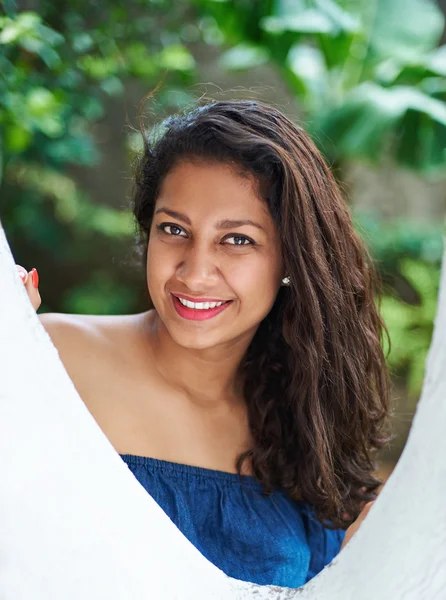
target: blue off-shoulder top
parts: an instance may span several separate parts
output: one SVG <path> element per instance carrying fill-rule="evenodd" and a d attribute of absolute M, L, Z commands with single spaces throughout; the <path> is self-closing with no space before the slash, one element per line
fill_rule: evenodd
<path fill-rule="evenodd" d="M 211 562 L 232 578 L 260 584 L 296 588 L 303 585 L 323 569 L 339 551 L 345 534 L 345 530 L 329 530 L 316 519 L 314 508 L 308 502 L 292 500 L 283 490 L 275 491 L 266 496 L 260 483 L 253 476 L 240 476 L 236 474 L 187 465 L 146 457 L 124 454 L 120 454 L 136 478 L 191 543 Z"/>

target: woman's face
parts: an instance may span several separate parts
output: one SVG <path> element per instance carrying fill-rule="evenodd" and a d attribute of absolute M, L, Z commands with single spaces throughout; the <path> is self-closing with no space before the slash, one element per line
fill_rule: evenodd
<path fill-rule="evenodd" d="M 244 177 L 225 164 L 190 162 L 183 161 L 177 164 L 165 177 L 156 203 L 148 246 L 147 269 L 149 293 L 159 316 L 173 340 L 185 348 L 203 349 L 240 342 L 249 343 L 260 323 L 272 308 L 283 276 L 279 236 L 266 205 L 259 197 L 253 177 L 247 173 Z"/>

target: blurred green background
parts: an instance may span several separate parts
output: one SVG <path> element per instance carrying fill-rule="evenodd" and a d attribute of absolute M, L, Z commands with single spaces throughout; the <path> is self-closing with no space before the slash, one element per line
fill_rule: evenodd
<path fill-rule="evenodd" d="M 138 103 L 158 86 L 156 93 L 145 102 L 145 123 L 148 128 L 170 113 L 213 99 L 256 98 L 273 104 L 308 130 L 332 167 L 350 205 L 357 228 L 364 237 L 385 283 L 382 311 L 390 332 L 392 347 L 388 360 L 392 375 L 397 437 L 382 459 L 394 463 L 404 444 L 422 385 L 425 359 L 432 333 L 439 281 L 446 188 L 446 88 L 445 1 L 423 0 L 131 0 L 123 4 L 113 0 L 26 1 L 3 0 L 0 23 L 0 216 L 18 264 L 39 269 L 44 311 L 99 313 L 129 313 L 147 309 L 144 271 L 134 250 L 134 228 L 128 209 L 131 192 L 132 163 L 142 144 L 136 129 Z"/>

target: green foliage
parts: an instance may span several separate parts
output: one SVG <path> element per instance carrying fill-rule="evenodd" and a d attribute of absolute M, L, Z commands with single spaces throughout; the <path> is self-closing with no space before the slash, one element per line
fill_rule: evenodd
<path fill-rule="evenodd" d="M 200 7 L 214 17 L 231 48 L 221 56 L 221 65 L 229 69 L 253 68 L 270 58 L 275 62 L 302 106 L 307 127 L 330 160 L 339 162 L 346 158 L 362 158 L 376 163 L 389 154 L 401 165 L 431 175 L 444 171 L 446 164 L 446 47 L 437 48 L 444 26 L 443 15 L 433 0 L 337 0 L 282 0 L 257 2 L 255 12 L 250 3 L 239 0 L 195 0 Z"/>
<path fill-rule="evenodd" d="M 392 372 L 405 378 L 409 393 L 416 397 L 420 393 L 424 375 L 425 362 L 431 340 L 436 312 L 444 239 L 444 227 L 442 223 L 435 225 L 423 225 L 400 218 L 391 222 L 383 222 L 373 214 L 354 214 L 354 221 L 357 229 L 367 245 L 383 283 L 383 293 L 381 305 L 381 313 L 388 328 L 391 342 L 388 363 Z M 386 354 L 389 349 L 386 338 L 384 348 Z"/>
<path fill-rule="evenodd" d="M 37 164 L 15 162 L 9 171 L 9 181 L 15 183 L 25 190 L 33 191 L 52 201 L 54 205 L 54 216 L 60 223 L 71 223 L 74 229 L 85 230 L 113 238 L 114 237 L 130 236 L 133 232 L 132 221 L 128 212 L 114 210 L 107 206 L 94 204 L 88 201 L 87 197 L 79 191 L 73 179 L 55 170 L 48 168 L 44 168 Z"/>
<path fill-rule="evenodd" d="M 265 64 L 269 59 L 269 55 L 268 50 L 244 43 L 241 43 L 227 51 L 221 56 L 219 63 L 222 68 L 230 70 L 242 70 Z"/>
<path fill-rule="evenodd" d="M 110 3 L 103 0 L 92 4 L 83 1 L 71 2 L 62 10 L 56 12 L 52 2 L 43 2 L 41 13 L 23 12 L 0 18 L 0 66 L 3 77 L 0 81 L 0 120 L 2 131 L 2 146 L 4 168 L 8 168 L 9 161 L 29 151 L 33 157 L 43 162 L 63 167 L 67 164 L 92 165 L 97 163 L 99 158 L 91 132 L 91 126 L 103 117 L 106 96 L 122 95 L 127 77 L 140 78 L 148 89 L 154 88 L 166 73 L 172 73 L 172 84 L 177 85 L 189 82 L 195 65 L 194 59 L 177 34 L 167 41 L 167 31 L 157 30 L 157 16 L 173 6 L 168 2 L 158 2 L 155 9 L 151 2 L 141 2 L 139 8 L 142 14 L 150 6 L 152 16 L 137 17 L 134 13 L 138 5 L 126 9 L 118 7 L 110 8 Z M 174 26 L 184 11 L 173 11 L 167 30 Z M 90 28 L 85 17 L 88 12 L 89 20 L 98 24 Z"/>
<path fill-rule="evenodd" d="M 114 281 L 110 273 L 100 270 L 98 270 L 90 274 L 87 281 L 76 285 L 65 292 L 62 301 L 65 312 L 80 314 L 124 314 L 135 301 L 133 290 L 124 284 Z"/>
<path fill-rule="evenodd" d="M 353 221 L 358 231 L 365 241 L 374 260 L 383 275 L 402 275 L 399 267 L 400 261 L 405 257 L 439 267 L 442 259 L 443 249 L 444 224 L 421 224 L 404 218 L 400 218 L 390 221 L 382 219 L 371 213 L 359 212 L 353 214 Z"/>
<path fill-rule="evenodd" d="M 406 258 L 401 261 L 400 268 L 402 273 L 411 284 L 417 293 L 419 298 L 417 304 L 409 304 L 391 295 L 384 295 L 381 304 L 381 313 L 388 327 L 391 343 L 391 349 L 388 358 L 388 363 L 392 372 L 405 373 L 408 391 L 415 396 L 420 394 L 425 372 L 425 364 L 432 336 L 434 321 L 436 313 L 440 276 L 440 267 Z M 389 349 L 386 344 L 385 351 Z"/>

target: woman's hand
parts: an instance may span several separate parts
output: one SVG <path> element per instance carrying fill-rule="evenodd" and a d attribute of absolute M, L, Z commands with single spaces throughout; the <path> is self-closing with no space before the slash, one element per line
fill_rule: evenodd
<path fill-rule="evenodd" d="M 344 547 L 356 532 L 367 515 L 371 507 L 375 501 L 373 501 L 366 504 L 357 518 L 348 528 L 345 535 L 343 542 L 341 546 L 341 551 Z"/>
<path fill-rule="evenodd" d="M 25 268 L 20 265 L 16 265 L 18 273 L 24 284 L 29 298 L 36 312 L 41 303 L 41 298 L 38 290 L 39 278 L 37 270 L 34 267 L 29 273 Z"/>

